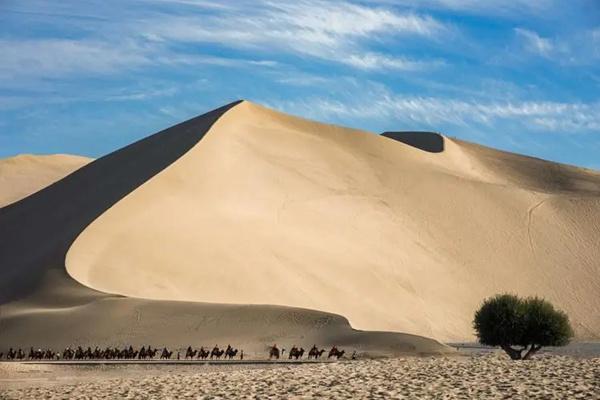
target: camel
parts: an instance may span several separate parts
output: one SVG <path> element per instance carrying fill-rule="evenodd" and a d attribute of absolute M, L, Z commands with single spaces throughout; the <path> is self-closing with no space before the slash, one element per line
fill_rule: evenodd
<path fill-rule="evenodd" d="M 280 351 L 275 344 L 273 346 L 269 348 L 269 359 L 276 358 L 274 359 L 279 359 L 280 355 Z"/>
<path fill-rule="evenodd" d="M 237 355 L 238 351 L 238 349 L 228 348 L 225 353 L 225 357 L 231 359 L 232 359 Z"/>
<path fill-rule="evenodd" d="M 210 353 L 207 349 L 206 351 L 202 346 L 198 351 L 198 358 L 204 360 L 209 357 Z"/>
<path fill-rule="evenodd" d="M 189 346 L 186 351 L 185 359 L 189 359 L 188 358 L 192 359 L 196 356 L 197 352 L 197 350 L 192 350 L 191 346 Z"/>
<path fill-rule="evenodd" d="M 345 351 L 343 350 L 338 350 L 336 346 L 333 346 L 328 355 L 328 359 L 332 357 L 337 357 L 335 358 L 339 359 L 344 355 Z"/>
<path fill-rule="evenodd" d="M 293 358 L 297 360 L 302 357 L 305 351 L 303 348 L 298 349 L 295 344 L 289 352 L 288 360 Z"/>
<path fill-rule="evenodd" d="M 150 345 L 149 347 L 148 345 L 147 354 L 148 358 L 153 359 L 155 357 L 158 350 L 156 349 L 151 349 Z"/>
<path fill-rule="evenodd" d="M 173 351 L 168 351 L 167 347 L 163 348 L 160 358 L 161 359 L 170 359 L 173 353 Z"/>
<path fill-rule="evenodd" d="M 215 346 L 211 352 L 210 355 L 210 359 L 214 359 L 212 358 L 215 357 L 218 359 L 224 354 L 225 350 L 219 350 L 218 346 L 215 345 Z"/>
<path fill-rule="evenodd" d="M 323 349 L 319 350 L 316 346 L 317 345 L 313 345 L 308 354 L 308 359 L 314 358 L 315 360 L 321 357 L 325 351 L 325 349 Z"/>
<path fill-rule="evenodd" d="M 75 353 L 74 352 L 70 347 L 66 347 L 68 348 L 65 348 L 62 354 L 62 358 L 65 360 L 68 360 L 73 359 Z"/>

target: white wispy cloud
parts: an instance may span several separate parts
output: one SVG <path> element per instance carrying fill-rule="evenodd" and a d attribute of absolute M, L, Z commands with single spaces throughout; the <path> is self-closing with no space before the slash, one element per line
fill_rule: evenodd
<path fill-rule="evenodd" d="M 38 39 L 30 39 L 26 40 L 0 40 L 0 53 L 3 59 L 0 65 L 0 78 L 9 79 L 21 76 L 53 77 L 66 74 L 79 75 L 83 73 L 102 73 L 113 72 L 125 68 L 147 64 L 151 62 L 146 51 L 138 47 L 133 43 L 123 43 L 115 45 L 95 40 Z"/>
<path fill-rule="evenodd" d="M 259 2 L 250 6 L 199 17 L 179 16 L 161 17 L 161 24 L 151 19 L 144 22 L 140 29 L 145 37 L 151 40 L 166 42 L 215 43 L 235 48 L 255 49 L 266 52 L 281 51 L 293 54 L 314 57 L 363 69 L 401 69 L 408 70 L 434 65 L 440 65 L 440 61 L 413 60 L 409 58 L 380 53 L 370 50 L 368 44 L 372 41 L 384 41 L 401 36 L 411 36 L 431 40 L 451 31 L 451 28 L 430 16 L 407 12 L 403 13 L 380 7 L 371 7 L 345 2 L 295 1 Z"/>
<path fill-rule="evenodd" d="M 522 39 L 527 50 L 531 52 L 536 53 L 542 56 L 549 56 L 555 47 L 553 43 L 550 39 L 541 37 L 540 35 L 533 31 L 528 30 L 523 28 L 515 28 L 515 31 L 518 37 Z"/>
<path fill-rule="evenodd" d="M 558 64 L 567 65 L 587 65 L 595 63 L 600 59 L 600 28 L 583 30 L 572 33 L 554 37 L 545 37 L 532 30 L 521 28 L 515 28 L 514 31 L 522 46 L 528 53 L 545 58 Z"/>
<path fill-rule="evenodd" d="M 560 7 L 562 3 L 558 0 L 514 0 L 510 1 L 500 0 L 421 0 L 417 3 L 411 0 L 374 0 L 376 3 L 390 5 L 410 7 L 416 7 L 427 10 L 442 10 L 459 11 L 466 14 L 481 15 L 488 15 L 496 17 L 507 17 L 529 15 L 539 15 L 543 12 Z"/>
<path fill-rule="evenodd" d="M 133 40 L 115 43 L 99 39 L 66 40 L 62 39 L 38 39 L 16 40 L 0 40 L 0 54 L 4 55 L 0 67 L 0 81 L 11 83 L 15 78 L 34 79 L 65 77 L 74 78 L 84 76 L 120 73 L 129 70 L 167 66 L 183 66 L 206 65 L 237 68 L 258 66 L 271 68 L 278 67 L 278 62 L 267 59 L 249 59 L 198 54 L 180 53 L 172 51 L 161 44 L 155 45 Z"/>
<path fill-rule="evenodd" d="M 145 0 L 148 5 L 170 4 L 176 7 L 140 11 L 139 15 L 121 17 L 115 12 L 101 12 L 91 25 L 84 8 L 77 4 L 76 11 L 88 22 L 84 24 L 71 14 L 55 13 L 46 6 L 39 5 L 44 13 L 56 18 L 64 18 L 69 29 L 82 29 L 86 31 L 85 37 L 77 39 L 48 38 L 8 39 L 0 40 L 0 52 L 4 56 L 0 67 L 0 79 L 7 81 L 17 77 L 40 78 L 114 73 L 135 68 L 151 68 L 158 65 L 207 65 L 233 67 L 244 66 L 279 67 L 279 63 L 267 56 L 287 54 L 318 59 L 368 71 L 383 70 L 399 70 L 410 71 L 434 68 L 444 65 L 444 61 L 437 59 L 414 59 L 407 56 L 380 52 L 370 49 L 372 43 L 393 44 L 398 37 L 411 37 L 423 40 L 437 40 L 443 35 L 447 36 L 453 28 L 430 16 L 409 11 L 402 12 L 381 6 L 318 0 L 243 1 L 218 4 L 200 0 Z M 217 44 L 235 49 L 252 49 L 259 59 L 249 59 L 201 54 L 184 46 Z M 183 13 L 182 7 L 192 7 L 192 11 Z"/>
<path fill-rule="evenodd" d="M 123 93 L 105 96 L 104 101 L 123 101 L 140 100 L 144 100 L 157 97 L 169 96 L 173 96 L 178 92 L 178 88 L 174 87 L 170 87 L 170 88 L 133 91 L 127 93 Z"/>
<path fill-rule="evenodd" d="M 407 71 L 416 70 L 425 70 L 444 65 L 446 63 L 442 60 L 432 60 L 426 61 L 409 59 L 402 57 L 391 57 L 381 54 L 368 52 L 363 54 L 352 54 L 341 60 L 342 63 L 366 70 L 388 69 L 393 70 L 403 70 Z"/>
<path fill-rule="evenodd" d="M 464 100 L 453 98 L 425 96 L 403 95 L 391 92 L 388 88 L 376 83 L 357 86 L 350 83 L 350 88 L 342 95 L 332 97 L 322 96 L 269 104 L 284 111 L 295 113 L 316 119 L 341 121 L 386 121 L 401 125 L 417 126 L 436 129 L 443 126 L 471 129 L 475 127 L 497 130 L 499 126 L 521 127 L 529 130 L 567 133 L 592 132 L 600 130 L 600 102 L 585 103 L 581 102 L 566 102 L 523 100 Z"/>

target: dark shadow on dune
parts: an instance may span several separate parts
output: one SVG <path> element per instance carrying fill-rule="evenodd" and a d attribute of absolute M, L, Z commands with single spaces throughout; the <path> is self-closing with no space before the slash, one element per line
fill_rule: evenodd
<path fill-rule="evenodd" d="M 436 153 L 444 152 L 444 138 L 439 134 L 434 132 L 418 131 L 399 131 L 395 132 L 385 132 L 380 135 L 398 141 L 427 152 Z"/>
<path fill-rule="evenodd" d="M 63 269 L 66 253 L 78 235 L 92 222 L 114 204 L 182 156 L 200 140 L 220 116 L 240 102 L 235 102 L 169 128 L 125 147 L 93 162 L 46 188 L 24 199 L 0 209 L 0 304 L 25 296 L 41 283 L 48 269 Z"/>

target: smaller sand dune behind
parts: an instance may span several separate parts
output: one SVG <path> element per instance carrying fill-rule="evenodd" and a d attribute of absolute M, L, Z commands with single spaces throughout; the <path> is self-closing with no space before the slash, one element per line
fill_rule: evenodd
<path fill-rule="evenodd" d="M 73 155 L 60 154 L 48 155 L 40 155 L 25 154 L 0 160 L 0 208 L 13 203 L 26 197 L 59 180 L 92 161 L 91 158 Z"/>

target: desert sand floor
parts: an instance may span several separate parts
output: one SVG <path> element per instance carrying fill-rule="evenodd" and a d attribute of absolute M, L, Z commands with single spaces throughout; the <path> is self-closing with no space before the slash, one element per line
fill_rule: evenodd
<path fill-rule="evenodd" d="M 117 398 L 204 399 L 237 398 L 332 398 L 338 399 L 377 398 L 462 399 L 473 398 L 500 399 L 600 399 L 600 358 L 577 358 L 546 354 L 527 362 L 512 362 L 499 352 L 465 357 L 437 358 L 402 358 L 379 360 L 349 361 L 340 363 L 272 367 L 221 367 L 133 369 L 119 370 L 118 374 L 113 370 L 74 369 L 72 375 L 88 377 L 76 384 L 62 382 L 51 384 L 39 380 L 17 386 L 7 384 L 1 396 L 8 399 Z M 32 366 L 3 365 L 0 370 L 4 376 L 15 376 L 20 368 L 32 368 Z M 46 372 L 58 382 L 65 370 Z M 36 366 L 38 376 L 41 370 L 55 367 Z"/>

